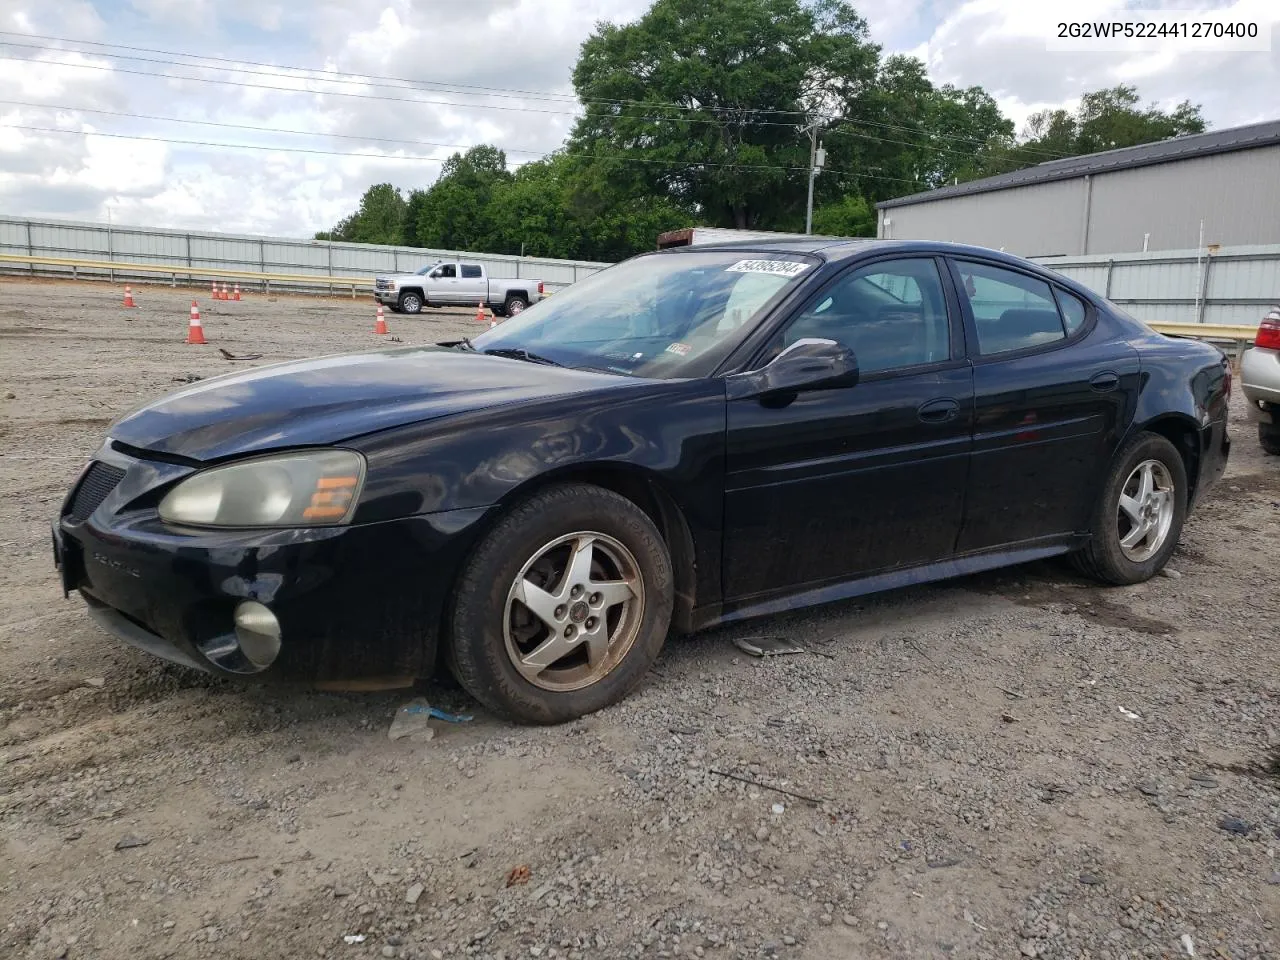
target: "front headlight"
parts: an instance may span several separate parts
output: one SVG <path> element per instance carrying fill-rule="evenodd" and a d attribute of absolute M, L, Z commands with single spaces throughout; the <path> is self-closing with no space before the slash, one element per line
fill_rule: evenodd
<path fill-rule="evenodd" d="M 265 457 L 205 470 L 179 483 L 160 503 L 159 514 L 165 522 L 191 526 L 266 527 L 327 526 L 347 523 L 355 509 L 365 474 L 365 459 L 358 453 L 342 450 L 319 450 Z"/>

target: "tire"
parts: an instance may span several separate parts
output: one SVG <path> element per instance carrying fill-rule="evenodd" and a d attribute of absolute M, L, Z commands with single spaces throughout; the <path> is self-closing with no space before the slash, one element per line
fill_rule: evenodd
<path fill-rule="evenodd" d="M 496 304 L 491 306 L 491 309 L 494 316 L 498 318 L 505 318 L 507 315 L 504 304 Z"/>
<path fill-rule="evenodd" d="M 505 316 L 510 317 L 516 316 L 529 306 L 528 301 L 523 297 L 516 295 L 510 295 L 505 301 L 502 308 Z"/>
<path fill-rule="evenodd" d="M 401 293 L 399 300 L 399 311 L 408 314 L 416 314 L 420 313 L 424 305 L 421 295 L 411 291 Z"/>
<path fill-rule="evenodd" d="M 397 313 L 401 313 L 401 308 L 398 303 L 388 305 L 388 307 L 392 312 Z"/>
<path fill-rule="evenodd" d="M 1080 572 L 1104 583 L 1115 585 L 1135 584 L 1150 579 L 1163 567 L 1177 545 L 1186 515 L 1188 484 L 1185 465 L 1176 448 L 1165 437 L 1144 431 L 1131 439 L 1116 455 L 1090 527 L 1090 543 L 1070 557 Z M 1150 535 L 1139 540 L 1134 548 L 1126 548 L 1121 541 L 1124 534 L 1135 534 L 1134 521 L 1121 503 L 1121 493 L 1140 494 L 1143 470 L 1148 466 L 1154 481 L 1153 487 L 1158 493 L 1164 484 L 1168 492 L 1156 501 L 1138 502 L 1144 509 L 1138 516 L 1146 518 L 1148 508 L 1157 518 Z M 1166 511 L 1168 524 L 1160 535 Z M 1138 497 L 1132 496 L 1127 501 L 1132 505 Z"/>
<path fill-rule="evenodd" d="M 1280 456 L 1280 425 L 1260 423 L 1258 427 L 1259 444 L 1268 455 Z"/>
<path fill-rule="evenodd" d="M 669 627 L 674 595 L 671 562 L 662 537 L 648 516 L 629 500 L 611 491 L 585 484 L 568 484 L 545 489 L 512 508 L 482 539 L 466 562 L 454 592 L 446 650 L 447 661 L 458 682 L 488 709 L 522 723 L 551 724 L 572 720 L 621 700 L 640 682 L 660 653 Z M 580 637 L 596 623 L 587 640 L 563 640 L 550 626 L 554 621 L 557 630 Z M 572 575 L 574 557 L 580 558 L 579 574 L 592 564 L 585 580 Z M 608 590 L 590 591 L 590 583 L 610 584 Z M 587 583 L 587 589 L 577 593 L 577 583 Z M 526 658 L 547 662 L 532 665 Z"/>

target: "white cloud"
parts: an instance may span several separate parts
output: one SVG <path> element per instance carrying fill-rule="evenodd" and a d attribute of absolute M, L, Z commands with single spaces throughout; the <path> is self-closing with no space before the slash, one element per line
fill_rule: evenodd
<path fill-rule="evenodd" d="M 406 189 L 430 185 L 453 148 L 428 145 L 493 142 L 508 149 L 513 164 L 559 146 L 573 125 L 573 101 L 496 96 L 491 88 L 572 94 L 570 74 L 581 44 L 599 20 L 627 21 L 641 14 L 650 0 L 477 0 L 445 5 L 435 0 L 314 0 L 310 4 L 233 0 L 0 0 L 0 30 L 121 43 L 415 81 L 411 84 L 350 78 L 343 84 L 320 83 L 285 68 L 254 67 L 251 74 L 116 59 L 99 54 L 1 49 L 0 69 L 0 97 L 45 105 L 37 108 L 0 105 L 0 125 L 57 127 L 68 134 L 10 130 L 0 140 L 0 209 L 15 213 L 106 220 L 108 205 L 116 222 L 302 236 L 329 226 L 351 209 L 369 183 L 388 181 Z M 1168 107 L 1185 98 L 1201 104 L 1214 127 L 1273 117 L 1280 83 L 1280 43 L 1271 54 L 1225 55 L 1168 50 L 1142 54 L 1047 52 L 1043 11 L 1057 7 L 1020 0 L 854 0 L 887 52 L 910 51 L 925 60 L 935 81 L 987 87 L 1019 125 L 1033 109 L 1074 105 L 1083 91 L 1125 82 Z M 326 156 L 110 139 L 84 131 L 333 150 L 353 155 Z M 326 134 L 303 136 L 105 116 L 84 112 L 87 108 Z M 1069 13 L 1076 20 L 1114 9 L 1113 0 L 1073 0 Z M 225 84 L 139 75 L 169 72 L 236 82 Z M 1275 0 L 1224 0 L 1243 11 Z M 388 159 L 367 154 L 390 154 L 421 159 Z"/>
<path fill-rule="evenodd" d="M 1184 100 L 1202 104 L 1206 118 L 1216 127 L 1239 125 L 1275 117 L 1280 83 L 1280 43 L 1269 53 L 1212 52 L 1191 50 L 1173 40 L 1157 52 L 1047 50 L 1047 43 L 1059 20 L 1077 22 L 1109 19 L 1122 5 L 1112 0 L 1073 0 L 1070 6 L 1030 3 L 1025 0 L 969 0 L 952 8 L 939 22 L 919 51 L 935 81 L 984 86 L 1019 127 L 1029 113 L 1045 107 L 1074 106 L 1083 92 L 1124 83 L 1136 86 L 1143 98 L 1169 108 Z M 1131 4 L 1127 5 L 1149 11 L 1230 13 L 1242 20 L 1277 21 L 1280 11 L 1273 0 L 1232 0 L 1226 3 L 1201 0 Z"/>

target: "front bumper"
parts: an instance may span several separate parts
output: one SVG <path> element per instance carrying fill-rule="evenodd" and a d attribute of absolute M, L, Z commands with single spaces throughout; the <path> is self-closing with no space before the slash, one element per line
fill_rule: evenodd
<path fill-rule="evenodd" d="M 118 638 L 158 656 L 219 675 L 247 677 L 261 675 L 317 680 L 429 676 L 433 672 L 447 597 L 483 509 L 419 516 L 347 527 L 276 530 L 175 530 L 164 525 L 150 504 L 175 481 L 170 473 L 188 474 L 191 469 L 132 460 L 120 485 L 87 517 L 79 520 L 65 511 L 54 525 L 54 550 L 65 591 L 79 591 L 95 620 Z M 282 638 L 279 656 L 265 669 L 253 665 L 238 649 L 233 618 L 236 607 L 246 599 L 264 604 L 277 616 Z"/>
<path fill-rule="evenodd" d="M 393 289 L 375 289 L 374 294 L 376 300 L 383 305 L 390 306 L 398 303 L 399 295 L 398 291 Z"/>

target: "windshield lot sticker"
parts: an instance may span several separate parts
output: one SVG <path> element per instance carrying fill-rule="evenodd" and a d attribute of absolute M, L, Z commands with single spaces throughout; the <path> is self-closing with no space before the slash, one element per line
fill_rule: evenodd
<path fill-rule="evenodd" d="M 810 267 L 809 263 L 775 260 L 741 260 L 726 268 L 726 272 L 757 273 L 794 277 L 802 273 Z"/>
<path fill-rule="evenodd" d="M 687 356 L 692 348 L 687 344 L 679 342 L 673 342 L 666 348 L 665 352 L 676 354 L 680 356 Z"/>

